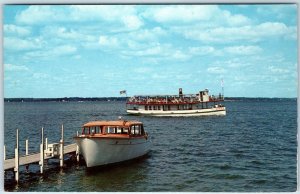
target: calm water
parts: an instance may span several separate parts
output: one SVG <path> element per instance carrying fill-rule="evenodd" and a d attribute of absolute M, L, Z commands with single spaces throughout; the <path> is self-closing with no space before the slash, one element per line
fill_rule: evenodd
<path fill-rule="evenodd" d="M 122 115 L 126 119 L 136 119 L 142 121 L 151 137 L 153 145 L 151 153 L 145 158 L 105 169 L 87 170 L 83 164 L 66 165 L 64 169 L 57 168 L 58 161 L 54 160 L 48 163 L 45 175 L 39 176 L 39 165 L 31 165 L 28 173 L 22 168 L 19 185 L 11 184 L 11 173 L 5 173 L 5 190 L 10 191 L 145 191 L 229 191 L 233 192 L 238 191 L 258 192 L 263 191 L 296 191 L 297 117 L 297 100 L 267 100 L 261 101 L 253 99 L 240 101 L 226 102 L 227 115 L 223 117 L 158 118 L 154 117 L 138 117 L 125 115 L 125 102 L 44 102 L 5 103 L 5 138 L 4 142 L 7 147 L 7 157 L 12 157 L 15 144 L 15 136 L 16 128 L 20 128 L 20 149 L 25 154 L 25 139 L 29 138 L 29 152 L 38 152 L 40 139 L 41 127 L 45 127 L 45 136 L 49 138 L 49 143 L 60 141 L 60 127 L 64 123 L 65 139 L 66 143 L 73 143 L 72 138 L 83 123 L 93 120 L 113 120 Z"/>

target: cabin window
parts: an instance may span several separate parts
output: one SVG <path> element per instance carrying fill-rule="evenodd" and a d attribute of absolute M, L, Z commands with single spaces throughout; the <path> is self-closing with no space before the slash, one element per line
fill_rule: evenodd
<path fill-rule="evenodd" d="M 141 127 L 142 129 L 141 125 L 132 125 L 130 128 L 130 133 L 133 135 L 140 135 L 141 133 Z"/>
<path fill-rule="evenodd" d="M 171 110 L 171 108 L 169 104 L 168 106 L 168 110 Z"/>
<path fill-rule="evenodd" d="M 135 134 L 140 134 L 140 127 L 141 126 L 137 125 L 135 127 Z"/>
<path fill-rule="evenodd" d="M 167 110 L 166 105 L 163 105 L 163 111 L 166 111 Z"/>
<path fill-rule="evenodd" d="M 96 127 L 90 127 L 91 134 L 95 134 L 96 132 Z"/>
<path fill-rule="evenodd" d="M 156 110 L 156 106 L 153 106 L 153 110 Z"/>
<path fill-rule="evenodd" d="M 124 128 L 119 126 L 115 127 L 116 126 L 109 126 L 105 129 L 105 133 L 108 134 L 128 134 L 129 129 L 128 128 Z"/>
<path fill-rule="evenodd" d="M 148 110 L 148 106 L 146 104 L 145 109 L 146 110 Z"/>
<path fill-rule="evenodd" d="M 152 110 L 152 106 L 149 106 L 149 110 Z"/>
<path fill-rule="evenodd" d="M 143 130 L 144 132 L 143 126 L 141 125 L 132 125 L 130 129 L 130 133 L 133 135 L 140 135 L 144 133 Z"/>
<path fill-rule="evenodd" d="M 117 133 L 120 134 L 122 133 L 122 128 L 121 127 L 117 127 Z"/>
<path fill-rule="evenodd" d="M 113 127 L 109 126 L 108 128 L 107 126 L 107 130 L 106 133 L 111 134 L 111 133 L 115 133 L 116 130 L 115 127 Z"/>
<path fill-rule="evenodd" d="M 88 127 L 84 127 L 82 133 L 83 134 L 90 134 L 90 128 Z"/>
<path fill-rule="evenodd" d="M 123 128 L 123 134 L 128 134 L 128 128 Z"/>
<path fill-rule="evenodd" d="M 93 134 L 99 134 L 100 133 L 101 135 L 102 131 L 102 130 L 100 126 L 92 126 L 94 127 L 90 127 L 90 133 Z"/>
<path fill-rule="evenodd" d="M 158 106 L 158 110 L 161 110 L 161 106 Z"/>

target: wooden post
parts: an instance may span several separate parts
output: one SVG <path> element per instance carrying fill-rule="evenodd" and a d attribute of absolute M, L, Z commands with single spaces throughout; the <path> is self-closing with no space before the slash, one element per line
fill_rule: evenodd
<path fill-rule="evenodd" d="M 78 163 L 80 158 L 79 156 L 80 152 L 78 144 L 76 146 L 76 157 Z M 79 132 L 77 130 L 77 138 L 79 136 Z"/>
<path fill-rule="evenodd" d="M 6 146 L 4 144 L 4 160 L 6 160 Z"/>
<path fill-rule="evenodd" d="M 29 143 L 27 138 L 25 142 L 26 150 L 26 157 L 28 154 L 28 143 Z"/>
<path fill-rule="evenodd" d="M 25 142 L 26 152 L 26 156 L 28 156 L 28 151 L 29 153 L 28 146 L 29 144 L 28 137 Z M 25 166 L 26 172 L 28 172 L 29 168 L 29 164 Z"/>
<path fill-rule="evenodd" d="M 42 126 L 41 144 L 40 145 L 40 159 L 39 163 L 40 167 L 40 171 L 41 175 L 43 173 L 44 163 L 44 129 Z"/>
<path fill-rule="evenodd" d="M 63 138 L 64 134 L 64 128 L 62 124 L 61 132 L 62 134 L 60 142 L 60 157 L 59 155 L 60 163 L 60 167 L 63 167 L 64 161 L 64 149 L 63 151 L 64 147 L 64 136 Z"/>
<path fill-rule="evenodd" d="M 19 180 L 19 131 L 17 128 L 16 141 L 15 156 L 15 169 L 14 167 L 15 175 L 15 179 L 17 183 Z"/>
<path fill-rule="evenodd" d="M 45 150 L 48 150 L 48 138 L 45 138 Z"/>

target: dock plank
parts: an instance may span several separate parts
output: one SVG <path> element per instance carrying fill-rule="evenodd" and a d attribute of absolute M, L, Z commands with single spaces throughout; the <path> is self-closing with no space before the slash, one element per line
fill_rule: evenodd
<path fill-rule="evenodd" d="M 32 154 L 25 156 L 20 156 L 19 162 L 19 166 L 36 163 L 39 162 L 40 158 L 40 153 L 34 153 L 36 154 Z M 15 166 L 15 158 L 10 159 L 4 160 L 4 170 L 13 169 Z M 76 151 L 77 144 L 76 146 L 75 142 L 74 144 L 72 144 L 64 146 L 64 154 L 68 154 Z M 49 159 L 49 157 L 45 157 L 45 159 Z"/>

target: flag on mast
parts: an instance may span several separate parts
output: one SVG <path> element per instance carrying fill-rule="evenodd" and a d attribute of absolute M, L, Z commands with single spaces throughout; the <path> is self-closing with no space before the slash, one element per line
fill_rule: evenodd
<path fill-rule="evenodd" d="M 126 90 L 122 90 L 121 92 L 120 90 L 120 95 L 124 94 L 128 94 L 126 92 Z"/>

